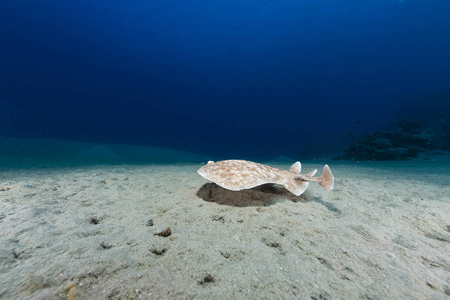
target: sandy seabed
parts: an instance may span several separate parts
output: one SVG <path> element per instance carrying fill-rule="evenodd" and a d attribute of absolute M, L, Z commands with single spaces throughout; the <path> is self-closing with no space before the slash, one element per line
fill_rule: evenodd
<path fill-rule="evenodd" d="M 376 163 L 350 163 L 327 161 L 336 178 L 335 189 L 328 193 L 313 182 L 303 195 L 297 197 L 279 187 L 265 186 L 239 192 L 228 191 L 208 182 L 196 173 L 201 164 L 53 166 L 43 164 L 17 168 L 9 167 L 0 170 L 0 299 L 7 299 L 211 299 L 449 299 L 450 292 L 450 155 L 404 162 Z M 324 162 L 303 163 L 304 173 L 314 168 L 322 169 Z M 291 164 L 270 164 L 288 170 Z"/>

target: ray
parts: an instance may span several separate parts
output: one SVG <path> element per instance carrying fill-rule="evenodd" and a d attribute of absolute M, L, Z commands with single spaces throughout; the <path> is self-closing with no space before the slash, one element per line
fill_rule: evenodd
<path fill-rule="evenodd" d="M 286 171 L 258 163 L 244 160 L 225 160 L 216 162 L 210 161 L 198 170 L 199 174 L 206 179 L 213 182 L 222 187 L 229 190 L 238 191 L 251 188 L 265 184 L 275 184 L 283 186 L 292 193 L 298 196 L 302 194 L 306 189 L 311 181 L 318 182 L 326 191 L 332 191 L 334 184 L 334 178 L 327 164 L 324 167 L 322 173 L 319 177 L 313 177 L 317 170 L 314 170 L 307 174 L 300 174 L 301 168 L 300 162 L 294 163 L 288 172 Z"/>

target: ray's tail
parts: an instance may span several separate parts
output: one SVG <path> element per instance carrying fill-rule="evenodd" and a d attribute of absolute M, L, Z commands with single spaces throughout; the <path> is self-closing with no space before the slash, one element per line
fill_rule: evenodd
<path fill-rule="evenodd" d="M 282 185 L 289 191 L 298 196 L 302 194 L 306 189 L 311 181 L 318 182 L 323 189 L 327 191 L 331 191 L 334 186 L 334 177 L 328 165 L 326 164 L 323 169 L 322 174 L 318 177 L 312 177 L 317 173 L 317 169 L 314 170 L 307 174 L 303 175 L 299 174 L 301 170 L 301 166 L 299 162 L 297 162 L 291 167 L 290 172 L 293 176 Z"/>
<path fill-rule="evenodd" d="M 293 176 L 300 179 L 303 181 L 309 182 L 311 181 L 318 182 L 321 187 L 325 190 L 327 191 L 331 191 L 333 189 L 334 185 L 334 177 L 328 165 L 326 163 L 325 165 L 322 172 L 322 174 L 318 177 L 313 177 L 317 171 L 317 169 L 310 172 L 310 173 L 304 175 L 298 174 L 300 175 L 295 175 Z"/>

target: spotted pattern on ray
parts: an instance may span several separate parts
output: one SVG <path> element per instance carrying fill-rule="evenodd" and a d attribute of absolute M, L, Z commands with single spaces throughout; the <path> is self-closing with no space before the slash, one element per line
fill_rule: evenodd
<path fill-rule="evenodd" d="M 284 171 L 264 165 L 248 161 L 236 160 L 228 160 L 226 161 L 221 161 L 216 163 L 210 162 L 199 170 L 198 173 L 208 180 L 212 181 L 221 186 L 230 190 L 238 190 L 247 189 L 267 183 L 274 183 L 282 185 L 285 181 L 284 175 L 279 172 L 289 172 Z"/>

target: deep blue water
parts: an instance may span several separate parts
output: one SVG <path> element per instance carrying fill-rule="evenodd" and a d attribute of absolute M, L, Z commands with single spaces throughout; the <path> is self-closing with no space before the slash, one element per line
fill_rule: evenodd
<path fill-rule="evenodd" d="M 349 130 L 355 135 L 392 126 L 399 117 L 411 116 L 428 122 L 445 107 L 449 113 L 450 67 L 450 0 L 421 0 L 313 1 L 299 0 L 275 1 L 237 0 L 151 1 L 137 0 L 119 1 L 1 0 L 0 5 L 0 136 L 69 139 L 74 140 L 154 145 L 223 156 L 227 158 L 254 155 L 265 157 L 281 155 L 303 155 L 338 151 L 350 143 Z"/>

